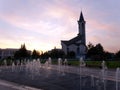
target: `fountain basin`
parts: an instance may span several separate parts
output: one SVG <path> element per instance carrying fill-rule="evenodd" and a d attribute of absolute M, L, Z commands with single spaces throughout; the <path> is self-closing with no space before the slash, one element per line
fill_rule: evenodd
<path fill-rule="evenodd" d="M 25 66 L 21 67 L 24 69 L 20 70 L 19 71 L 20 67 L 21 66 L 17 66 L 15 71 L 14 72 L 10 69 L 13 67 L 3 68 L 1 68 L 0 71 L 0 79 L 6 80 L 12 82 L 17 83 L 21 85 L 26 85 L 32 87 L 38 88 L 39 89 L 48 90 L 106 90 L 115 90 L 116 83 L 115 82 L 115 81 L 110 80 L 106 80 L 104 81 L 100 78 L 96 77 L 92 77 L 92 80 L 94 80 L 94 85 L 95 86 L 91 85 L 91 76 L 87 74 L 86 75 L 81 74 L 81 80 L 80 77 L 79 72 L 79 68 L 76 68 L 68 67 L 67 70 L 61 70 L 62 71 L 57 70 L 57 66 L 54 66 L 50 68 L 52 69 L 41 68 L 40 67 L 39 72 L 36 73 L 36 71 L 32 72 L 32 73 L 28 71 L 26 73 Z M 104 88 L 104 84 L 106 84 L 106 85 L 105 89 Z M 63 76 L 63 71 L 64 71 L 64 75 Z"/>

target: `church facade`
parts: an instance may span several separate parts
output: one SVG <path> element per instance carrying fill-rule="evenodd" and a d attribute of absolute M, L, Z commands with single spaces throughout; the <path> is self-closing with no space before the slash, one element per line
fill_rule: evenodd
<path fill-rule="evenodd" d="M 67 41 L 63 40 L 61 40 L 62 49 L 65 53 L 66 55 L 70 52 L 74 52 L 76 57 L 77 58 L 81 58 L 79 57 L 85 58 L 86 53 L 87 49 L 86 44 L 86 40 L 85 25 L 86 23 L 83 16 L 82 11 L 80 14 L 80 17 L 78 21 L 78 32 L 77 36 Z"/>

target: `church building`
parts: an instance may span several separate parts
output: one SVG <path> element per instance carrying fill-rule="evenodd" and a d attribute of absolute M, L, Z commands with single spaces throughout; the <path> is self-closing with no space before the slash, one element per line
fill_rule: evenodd
<path fill-rule="evenodd" d="M 85 26 L 86 22 L 85 22 L 82 12 L 80 13 L 80 17 L 78 21 L 78 32 L 77 36 L 67 41 L 63 40 L 61 41 L 62 49 L 65 53 L 66 55 L 71 52 L 74 52 L 76 57 L 77 58 L 81 58 L 79 57 L 85 58 L 86 53 L 87 49 L 86 45 L 86 41 Z"/>

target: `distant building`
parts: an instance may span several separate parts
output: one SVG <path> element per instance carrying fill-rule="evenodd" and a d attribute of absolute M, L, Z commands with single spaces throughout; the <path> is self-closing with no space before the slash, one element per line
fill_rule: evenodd
<path fill-rule="evenodd" d="M 80 58 L 81 57 L 85 58 L 86 52 L 87 50 L 86 45 L 86 41 L 85 26 L 86 22 L 85 22 L 82 12 L 80 13 L 80 17 L 78 21 L 78 27 L 79 31 L 76 37 L 73 38 L 67 41 L 62 41 L 64 40 L 61 41 L 62 49 L 65 53 L 66 54 L 68 54 L 70 52 L 74 52 L 76 57 L 76 58 Z"/>
<path fill-rule="evenodd" d="M 0 49 L 0 59 L 6 58 L 9 57 L 13 58 L 16 51 L 20 50 L 18 49 L 8 48 L 6 49 Z"/>
<path fill-rule="evenodd" d="M 14 58 L 14 56 L 15 52 L 19 50 L 20 49 L 9 48 L 5 48 L 7 49 L 0 49 L 0 59 L 8 58 L 9 57 Z M 27 51 L 31 56 L 32 51 L 28 50 Z"/>

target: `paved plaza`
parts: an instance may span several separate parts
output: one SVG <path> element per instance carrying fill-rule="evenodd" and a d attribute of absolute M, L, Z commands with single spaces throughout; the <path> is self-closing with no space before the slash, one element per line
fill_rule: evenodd
<path fill-rule="evenodd" d="M 42 89 L 37 89 L 32 87 L 20 85 L 16 83 L 11 82 L 3 80 L 0 80 L 0 90 L 40 90 Z"/>
<path fill-rule="evenodd" d="M 47 68 L 43 67 L 39 69 L 39 73 L 36 69 L 34 70 L 28 71 L 26 72 L 24 68 L 26 67 L 24 65 L 22 68 L 18 67 L 15 68 L 17 69 L 13 71 L 12 72 L 11 67 L 4 68 L 6 67 L 0 69 L 0 79 L 4 80 L 0 82 L 4 82 L 2 83 L 0 83 L 0 90 L 8 90 L 9 87 L 9 90 L 42 90 L 40 89 L 45 90 L 103 90 L 115 90 L 116 85 L 115 87 L 116 82 L 114 82 L 115 78 L 115 70 L 107 70 L 107 72 L 109 75 L 104 76 L 106 77 L 102 77 L 101 69 L 100 69 L 82 68 L 81 71 L 82 72 L 80 76 L 79 72 L 80 74 L 80 68 L 78 67 L 73 67 L 69 66 L 65 67 L 66 66 L 59 67 L 55 65 L 51 65 L 51 68 Z M 8 83 L 10 82 L 14 82 L 15 83 Z M 108 80 L 105 79 L 107 78 Z M 9 82 L 7 82 L 8 80 Z"/>

